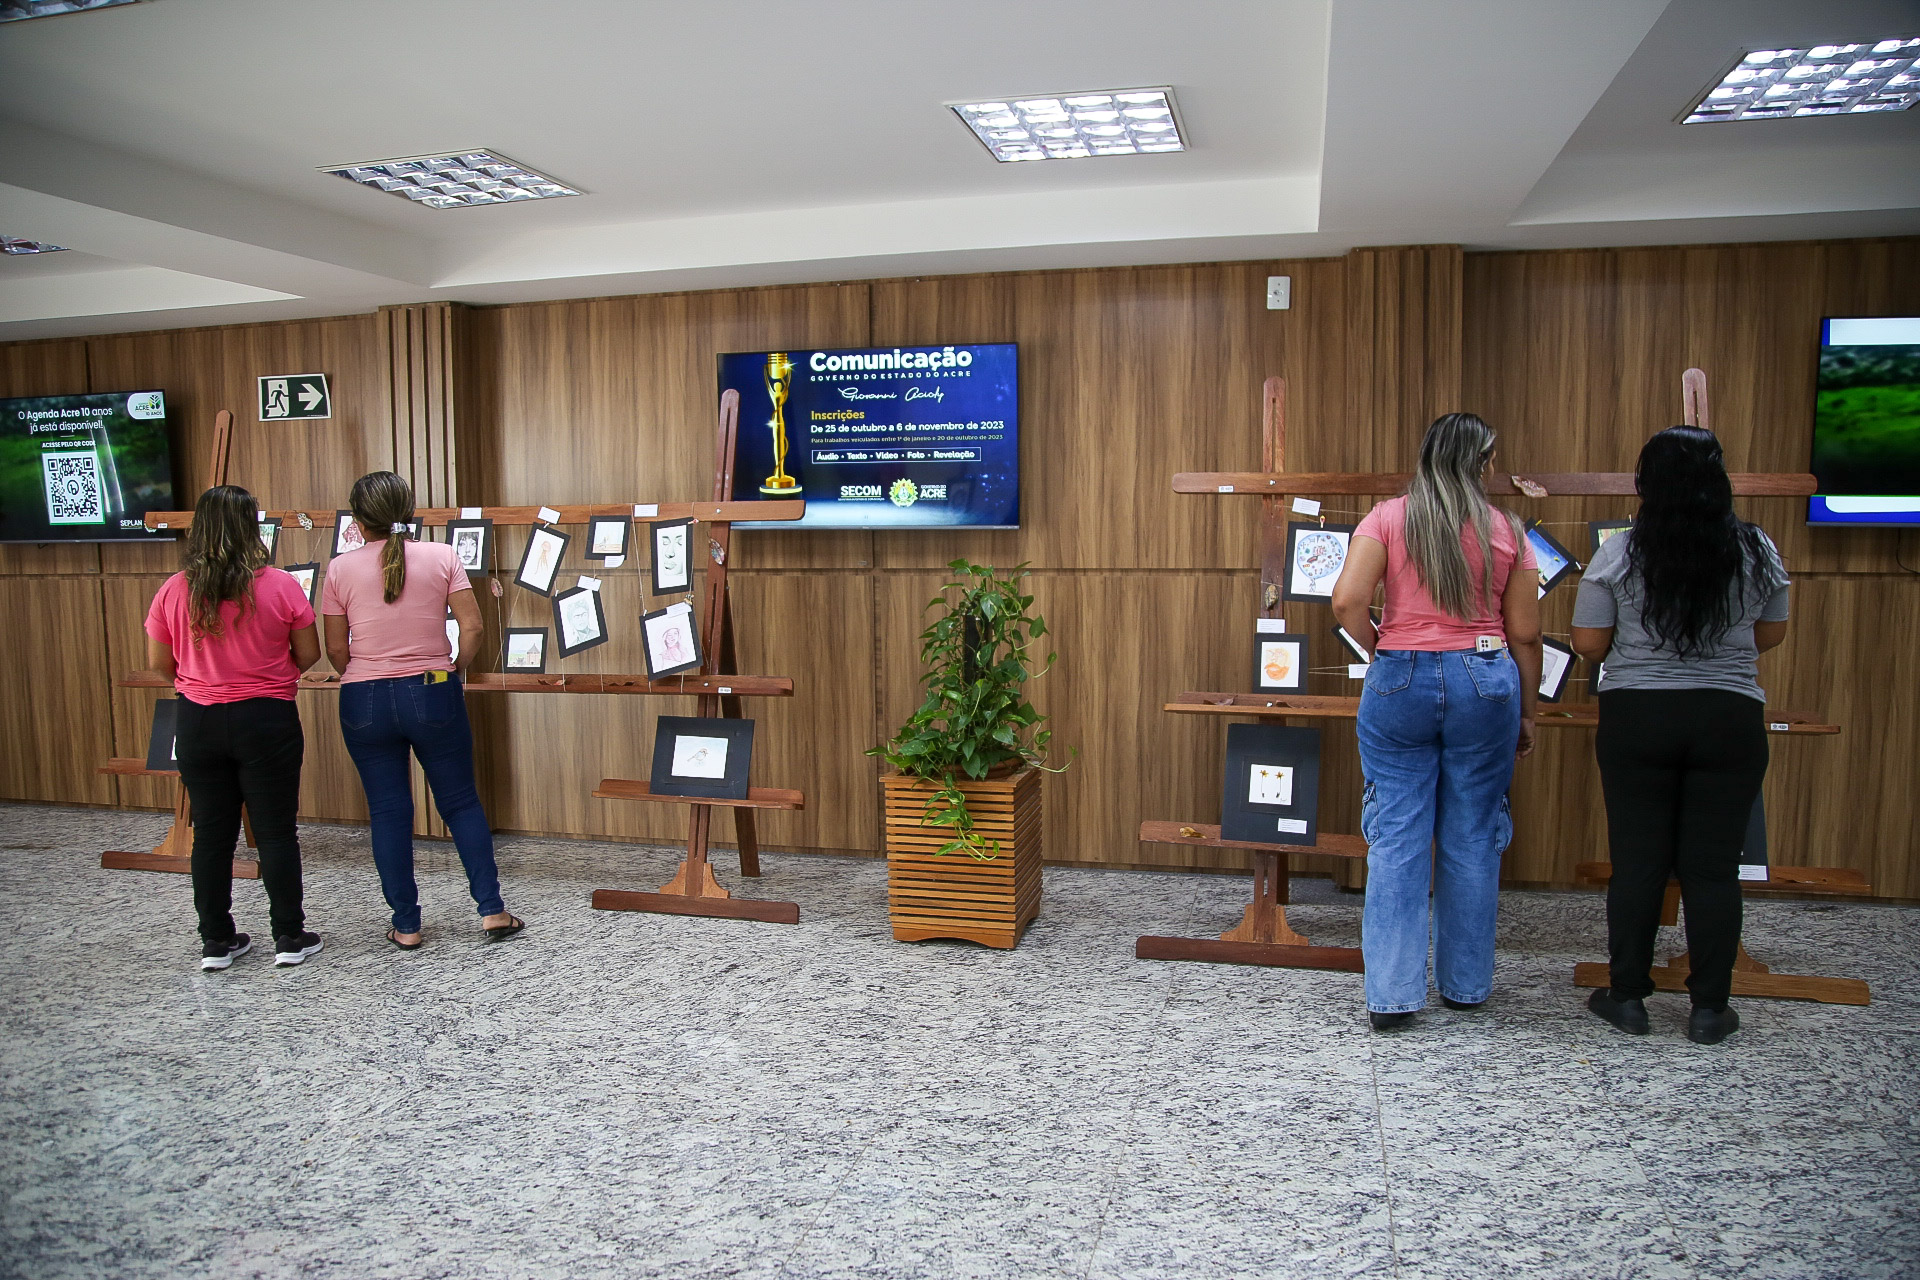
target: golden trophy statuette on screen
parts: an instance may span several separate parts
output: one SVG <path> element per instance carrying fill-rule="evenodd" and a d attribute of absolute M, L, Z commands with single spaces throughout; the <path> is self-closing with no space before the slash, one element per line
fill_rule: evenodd
<path fill-rule="evenodd" d="M 790 393 L 794 365 L 786 353 L 776 352 L 768 355 L 764 376 L 773 411 L 769 426 L 772 431 L 775 466 L 774 474 L 766 478 L 759 491 L 764 494 L 785 496 L 800 493 L 802 486 L 785 472 L 784 464 L 788 449 L 788 442 L 784 419 L 784 406 Z"/>

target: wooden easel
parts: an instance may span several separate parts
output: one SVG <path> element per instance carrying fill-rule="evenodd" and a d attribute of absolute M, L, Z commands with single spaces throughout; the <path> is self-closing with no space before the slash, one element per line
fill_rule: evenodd
<path fill-rule="evenodd" d="M 156 871 L 185 874 L 191 871 L 192 833 L 191 802 L 186 788 L 179 784 L 174 802 L 172 823 L 163 841 L 148 852 L 104 851 L 99 861 L 103 869 Z M 209 488 L 227 483 L 233 416 L 230 411 L 220 410 L 216 415 L 207 484 Z M 113 758 L 96 771 L 104 775 L 179 779 L 178 771 L 148 769 L 145 758 Z M 234 859 L 233 878 L 258 879 L 258 862 L 250 859 Z M 243 829 L 248 848 L 256 847 L 251 827 L 243 810 Z M 171 680 L 160 680 L 161 686 L 171 688 Z"/>
<path fill-rule="evenodd" d="M 743 876 L 759 876 L 756 809 L 803 810 L 804 794 L 794 789 L 750 788 L 746 800 L 722 800 L 653 794 L 648 782 L 608 778 L 592 793 L 598 798 L 692 805 L 687 856 L 671 879 L 655 893 L 600 889 L 592 895 L 592 905 L 599 909 L 758 920 L 773 923 L 798 924 L 799 906 L 793 902 L 735 898 L 716 881 L 708 856 L 714 809 L 732 808 Z M 714 683 L 738 669 L 727 582 L 731 521 L 721 519 L 708 521 L 710 563 L 706 568 L 701 616 L 703 665 L 711 668 Z M 731 388 L 721 396 L 716 450 L 715 505 L 731 500 L 737 441 L 739 394 Z M 739 696 L 731 685 L 712 683 L 697 699 L 698 716 L 739 718 Z"/>

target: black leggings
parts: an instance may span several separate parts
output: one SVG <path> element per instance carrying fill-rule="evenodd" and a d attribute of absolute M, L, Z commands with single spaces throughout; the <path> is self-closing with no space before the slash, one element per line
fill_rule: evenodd
<path fill-rule="evenodd" d="M 1604 788 L 1612 865 L 1608 909 L 1612 993 L 1616 999 L 1643 998 L 1654 990 L 1650 974 L 1661 906 L 1670 876 L 1680 881 L 1691 970 L 1687 985 L 1695 1006 L 1716 1009 L 1726 1006 L 1740 935 L 1743 905 L 1737 870 L 1749 819 L 1769 762 L 1762 703 L 1746 695 L 1714 689 L 1617 690 L 1601 693 L 1596 751 Z"/>
<path fill-rule="evenodd" d="M 175 750 L 177 766 L 191 802 L 193 823 L 192 880 L 201 936 L 207 942 L 229 941 L 237 932 L 230 912 L 232 864 L 244 806 L 257 841 L 261 881 L 269 897 L 271 926 L 274 938 L 298 936 L 304 929 L 302 876 L 296 818 L 305 741 L 295 702 L 287 699 L 261 698 L 202 706 L 182 697 L 179 701 Z"/>

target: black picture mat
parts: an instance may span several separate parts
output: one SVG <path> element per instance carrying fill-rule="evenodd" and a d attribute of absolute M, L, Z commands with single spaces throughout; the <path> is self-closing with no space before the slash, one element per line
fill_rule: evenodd
<path fill-rule="evenodd" d="M 178 704 L 178 698 L 163 698 L 156 701 L 145 767 L 151 770 L 177 770 L 177 763 L 174 757 Z"/>
<path fill-rule="evenodd" d="M 1537 521 L 1532 521 L 1526 527 L 1525 535 L 1529 538 L 1546 544 L 1564 563 L 1558 571 L 1550 576 L 1541 576 L 1540 593 L 1542 597 L 1569 576 L 1580 571 L 1581 566 L 1576 557 Z"/>
<path fill-rule="evenodd" d="M 1287 526 L 1282 587 L 1282 599 L 1306 602 L 1331 603 L 1333 588 L 1341 575 L 1337 572 L 1325 579 L 1324 592 L 1295 591 L 1293 581 L 1297 543 L 1302 535 L 1315 532 L 1323 532 L 1346 535 L 1346 555 L 1350 555 L 1352 536 L 1357 526 L 1349 524 L 1289 522 Z M 1341 567 L 1344 571 L 1345 555 Z"/>
<path fill-rule="evenodd" d="M 1335 625 L 1331 630 L 1343 649 L 1351 655 L 1356 663 L 1365 664 L 1370 663 L 1370 659 L 1361 645 L 1343 626 Z"/>
<path fill-rule="evenodd" d="M 341 540 L 347 527 L 353 523 L 353 516 L 350 509 L 337 510 L 329 559 L 360 549 L 358 546 L 342 549 Z"/>
<path fill-rule="evenodd" d="M 502 672 L 510 673 L 545 674 L 546 665 L 549 642 L 549 629 L 544 627 L 518 627 L 506 629 L 502 652 Z M 539 658 L 537 663 L 529 665 L 514 665 L 510 658 L 513 637 L 527 635 L 540 637 Z"/>
<path fill-rule="evenodd" d="M 295 577 L 297 582 L 304 571 L 307 575 L 306 590 L 310 605 L 317 608 L 319 604 L 319 595 L 321 579 L 321 568 L 318 562 L 305 562 L 286 566 L 284 571 Z"/>
<path fill-rule="evenodd" d="M 1304 692 L 1306 688 L 1306 677 L 1310 664 L 1310 641 L 1307 633 L 1257 633 L 1253 649 L 1253 691 L 1279 693 Z M 1262 661 L 1263 645 L 1275 642 L 1295 642 L 1299 645 L 1298 658 L 1291 678 L 1283 684 L 1272 684 L 1267 681 Z"/>
<path fill-rule="evenodd" d="M 749 775 L 755 722 L 751 719 L 660 716 L 657 722 L 653 759 L 649 785 L 653 794 L 723 799 L 747 799 L 749 792 Z M 675 740 L 685 736 L 726 738 L 729 744 L 724 779 L 705 779 L 677 777 L 672 773 Z"/>
<path fill-rule="evenodd" d="M 1222 839 L 1256 843 L 1310 845 L 1317 843 L 1317 814 L 1322 734 L 1320 729 L 1267 724 L 1231 724 L 1228 733 L 1222 811 Z M 1291 766 L 1294 770 L 1291 805 L 1256 804 L 1249 801 L 1250 774 L 1256 765 Z M 1282 818 L 1305 823 L 1305 831 L 1281 831 L 1277 824 Z"/>
<path fill-rule="evenodd" d="M 1611 536 L 1618 536 L 1618 532 L 1623 532 L 1631 529 L 1633 525 L 1632 519 L 1611 521 L 1589 521 L 1589 529 L 1591 552 L 1590 559 L 1598 554 L 1603 543 L 1603 534 L 1610 530 L 1617 531 Z"/>
<path fill-rule="evenodd" d="M 1549 703 L 1559 703 L 1573 672 L 1576 655 L 1571 647 L 1549 637 L 1542 637 L 1543 650 L 1549 650 L 1565 655 L 1567 661 L 1562 670 L 1558 681 L 1549 686 L 1545 676 L 1545 669 L 1543 663 L 1543 677 L 1538 696 L 1541 701 Z"/>
<path fill-rule="evenodd" d="M 267 553 L 266 565 L 276 564 L 277 553 L 283 522 L 280 518 L 266 518 L 258 521 L 258 528 L 262 535 L 262 541 Z"/>
<path fill-rule="evenodd" d="M 695 523 L 691 517 L 679 520 L 654 522 L 648 525 L 649 560 L 651 577 L 651 595 L 679 594 L 690 591 L 692 583 L 693 535 L 691 526 Z M 664 583 L 658 552 L 660 531 L 680 526 L 686 529 L 683 579 L 672 583 Z"/>
<path fill-rule="evenodd" d="M 1750 815 L 1739 861 L 1741 866 L 1768 866 L 1768 836 L 1763 797 L 1757 795 Z"/>
<path fill-rule="evenodd" d="M 457 531 L 465 529 L 479 529 L 481 537 L 478 566 L 469 565 L 462 560 L 463 567 L 470 574 L 475 572 L 491 573 L 494 548 L 493 521 L 489 518 L 452 519 L 445 525 L 447 545 L 455 545 Z"/>
<path fill-rule="evenodd" d="M 585 543 L 584 558 L 595 561 L 604 561 L 610 558 L 623 558 L 629 553 L 632 525 L 631 518 L 624 516 L 592 516 L 589 521 Z M 607 552 L 596 552 L 595 547 L 599 540 L 598 533 L 606 525 L 617 525 L 621 532 L 621 541 L 618 550 Z"/>
<path fill-rule="evenodd" d="M 552 598 L 553 586 L 565 561 L 567 551 L 572 539 L 571 535 L 550 526 L 535 526 L 529 536 L 513 580 L 515 584 L 544 597 Z M 534 584 L 525 576 L 535 549 L 543 535 L 558 538 L 561 547 L 556 554 L 550 577 L 544 587 Z"/>
<path fill-rule="evenodd" d="M 664 617 L 677 611 L 673 607 L 642 614 L 642 638 L 643 654 L 650 678 L 656 679 L 699 669 L 702 663 L 699 632 L 690 609 L 679 610 L 687 615 L 687 631 L 693 656 L 691 660 L 675 665 L 656 666 L 651 634 L 647 625 L 650 620 Z"/>
<path fill-rule="evenodd" d="M 576 587 L 555 595 L 552 599 L 554 622 L 554 642 L 558 647 L 558 657 L 565 658 L 606 643 L 608 639 L 604 606 L 599 592 L 582 587 Z M 568 648 L 565 639 L 566 632 L 562 622 L 562 610 L 566 602 L 582 595 L 591 596 L 598 628 L 598 637 Z"/>

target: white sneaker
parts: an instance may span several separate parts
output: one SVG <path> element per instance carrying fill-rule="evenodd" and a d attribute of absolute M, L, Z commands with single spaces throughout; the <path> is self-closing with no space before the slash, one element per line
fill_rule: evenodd
<path fill-rule="evenodd" d="M 303 932 L 299 935 L 276 939 L 276 966 L 287 967 L 300 965 L 310 956 L 321 951 L 323 947 L 322 938 L 311 932 Z"/>
<path fill-rule="evenodd" d="M 247 953 L 251 947 L 251 940 L 248 934 L 238 933 L 228 942 L 211 942 L 203 944 L 201 970 L 223 970 L 229 967 L 233 960 Z"/>

